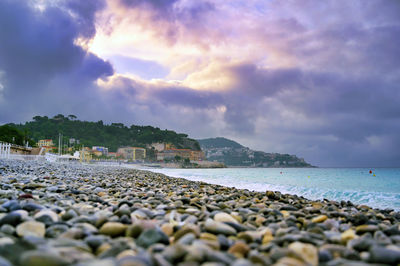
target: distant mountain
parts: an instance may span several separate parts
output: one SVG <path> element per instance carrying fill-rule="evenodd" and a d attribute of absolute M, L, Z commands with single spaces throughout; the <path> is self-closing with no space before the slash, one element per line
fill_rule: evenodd
<path fill-rule="evenodd" d="M 222 148 L 231 148 L 235 149 L 239 148 L 243 148 L 243 146 L 236 142 L 232 140 L 227 139 L 222 137 L 218 137 L 216 138 L 210 138 L 206 139 L 198 140 L 201 146 L 202 147 L 207 149 Z"/>
<path fill-rule="evenodd" d="M 237 142 L 221 137 L 216 138 L 211 138 L 198 140 L 198 141 L 208 160 L 220 162 L 228 166 L 262 167 L 314 167 L 303 160 L 294 155 L 274 153 L 267 153 L 260 151 L 255 151 L 243 146 Z"/>

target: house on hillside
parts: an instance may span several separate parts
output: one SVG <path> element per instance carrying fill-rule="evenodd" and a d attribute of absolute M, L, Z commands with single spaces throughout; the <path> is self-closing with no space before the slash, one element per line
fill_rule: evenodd
<path fill-rule="evenodd" d="M 157 153 L 157 160 L 160 161 L 175 159 L 176 155 L 184 159 L 189 159 L 192 161 L 197 161 L 204 160 L 205 157 L 204 152 L 200 151 L 196 151 L 189 149 L 177 149 L 174 148 L 170 149 L 166 149 L 162 151 Z"/>
<path fill-rule="evenodd" d="M 117 150 L 117 156 L 120 156 L 125 159 L 136 161 L 137 160 L 144 160 L 146 157 L 146 150 L 145 148 L 137 147 L 122 147 Z"/>
<path fill-rule="evenodd" d="M 93 153 L 97 155 L 95 156 L 102 156 L 100 155 L 108 156 L 108 148 L 100 146 L 93 146 L 92 149 Z"/>
<path fill-rule="evenodd" d="M 38 147 L 50 147 L 54 146 L 54 144 L 52 140 L 53 139 L 42 139 L 41 141 L 40 139 L 37 143 Z"/>

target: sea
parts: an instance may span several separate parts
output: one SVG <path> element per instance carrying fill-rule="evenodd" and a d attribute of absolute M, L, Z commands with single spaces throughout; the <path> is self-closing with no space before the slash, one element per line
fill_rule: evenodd
<path fill-rule="evenodd" d="M 319 200 L 326 199 L 338 201 L 344 200 L 349 201 L 355 204 L 363 204 L 374 208 L 385 209 L 393 209 L 400 212 L 400 168 L 378 168 L 374 169 L 364 168 L 231 168 L 209 169 L 189 169 L 149 168 L 148 170 L 174 177 L 179 177 L 194 181 L 204 181 L 204 182 L 254 191 L 279 191 L 284 194 L 295 194 L 313 200 Z"/>

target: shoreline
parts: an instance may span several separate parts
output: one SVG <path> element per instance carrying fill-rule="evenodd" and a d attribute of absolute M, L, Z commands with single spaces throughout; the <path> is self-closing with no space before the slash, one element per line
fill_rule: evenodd
<path fill-rule="evenodd" d="M 320 201 L 309 200 L 299 196 L 270 191 L 258 192 L 172 177 L 150 171 L 119 167 L 56 164 L 28 162 L 0 161 L 1 188 L 0 193 L 0 260 L 4 259 L 15 264 L 32 264 L 37 258 L 47 261 L 55 260 L 62 264 L 92 265 L 96 263 L 148 265 L 174 265 L 180 263 L 199 265 L 210 262 L 220 265 L 319 265 L 343 265 L 356 262 L 396 264 L 400 262 L 400 213 L 388 210 L 373 209 L 364 205 L 355 205 L 350 202 Z M 23 256 L 16 258 L 7 249 L 20 250 Z"/>

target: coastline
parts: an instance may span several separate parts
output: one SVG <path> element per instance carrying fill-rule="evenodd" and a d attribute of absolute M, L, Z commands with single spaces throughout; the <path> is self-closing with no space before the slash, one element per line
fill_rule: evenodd
<path fill-rule="evenodd" d="M 355 262 L 393 264 L 400 263 L 400 213 L 388 210 L 373 209 L 364 205 L 355 205 L 350 202 L 314 201 L 294 195 L 283 195 L 277 191 L 257 192 L 171 177 L 148 171 L 115 167 L 6 161 L 0 161 L 0 173 L 2 188 L 0 192 L 0 247 L 0 258 L 16 264 L 34 265 L 35 259 L 55 260 L 61 264 L 92 265 L 96 263 L 148 265 L 174 265 L 180 263 L 199 265 L 210 262 L 226 265 L 319 265 L 343 265 Z M 22 256 L 14 257 L 8 250 L 21 250 Z"/>

